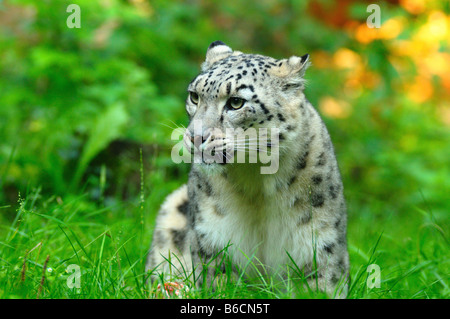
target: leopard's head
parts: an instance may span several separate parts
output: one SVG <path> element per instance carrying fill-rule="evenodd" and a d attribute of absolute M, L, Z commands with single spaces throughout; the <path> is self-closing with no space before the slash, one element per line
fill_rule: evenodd
<path fill-rule="evenodd" d="M 221 41 L 215 41 L 208 47 L 205 61 L 202 65 L 202 72 L 192 80 L 188 87 L 188 96 L 186 102 L 186 109 L 190 119 L 184 138 L 185 145 L 192 153 L 204 155 L 194 162 L 205 165 L 222 165 L 232 162 L 240 162 L 238 152 L 256 153 L 260 154 L 253 161 L 261 162 L 260 155 L 264 153 L 268 156 L 282 148 L 284 142 L 294 138 L 294 134 L 290 134 L 301 116 L 297 101 L 303 97 L 304 80 L 303 76 L 308 64 L 309 55 L 278 60 L 267 56 L 248 54 L 233 50 Z M 246 162 L 252 162 L 251 155 Z"/>

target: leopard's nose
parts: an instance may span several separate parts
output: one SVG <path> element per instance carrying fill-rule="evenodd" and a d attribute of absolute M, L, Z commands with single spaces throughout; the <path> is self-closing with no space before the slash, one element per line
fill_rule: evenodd
<path fill-rule="evenodd" d="M 197 135 L 197 136 L 192 137 L 191 139 L 192 143 L 196 146 L 200 146 L 203 142 L 203 140 L 202 136 Z"/>
<path fill-rule="evenodd" d="M 201 145 L 209 138 L 210 134 L 206 134 L 208 135 L 201 135 L 190 136 L 190 139 L 192 143 L 196 146 L 200 146 Z"/>

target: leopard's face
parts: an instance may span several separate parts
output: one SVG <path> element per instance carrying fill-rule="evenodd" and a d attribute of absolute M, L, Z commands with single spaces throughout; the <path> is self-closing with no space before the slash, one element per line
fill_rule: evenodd
<path fill-rule="evenodd" d="M 184 137 L 185 144 L 189 150 L 203 152 L 212 156 L 204 156 L 198 163 L 213 165 L 231 162 L 238 151 L 266 151 L 272 149 L 289 136 L 285 132 L 292 130 L 292 123 L 298 120 L 299 112 L 290 110 L 290 100 L 296 98 L 303 88 L 302 74 L 307 63 L 307 56 L 301 58 L 293 57 L 289 59 L 279 60 L 267 56 L 245 54 L 231 50 L 228 46 L 220 42 L 215 42 L 209 47 L 202 72 L 188 85 L 188 96 L 186 102 L 186 109 L 190 118 L 190 122 Z"/>

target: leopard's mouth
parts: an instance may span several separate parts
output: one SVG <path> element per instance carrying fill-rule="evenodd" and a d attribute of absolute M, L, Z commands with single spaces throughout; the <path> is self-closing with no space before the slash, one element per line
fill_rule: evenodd
<path fill-rule="evenodd" d="M 223 138 L 209 138 L 205 140 L 202 140 L 202 143 L 193 143 L 193 142 L 190 136 L 186 134 L 183 139 L 186 148 L 193 157 L 195 163 L 199 164 L 212 165 L 217 164 L 224 165 L 232 162 L 234 155 L 233 149 L 227 146 L 226 140 Z"/>
<path fill-rule="evenodd" d="M 202 151 L 195 148 L 190 148 L 190 152 L 194 159 L 194 163 L 202 164 L 207 165 L 224 165 L 228 164 L 233 163 L 234 157 L 233 151 L 224 149 L 219 150 L 208 148 Z"/>
<path fill-rule="evenodd" d="M 196 141 L 187 134 L 183 138 L 186 149 L 192 157 L 193 163 L 207 165 L 207 166 L 218 165 L 224 165 L 236 163 L 259 163 L 261 159 L 261 156 L 271 156 L 272 153 L 278 151 L 279 141 L 265 138 L 260 140 L 259 136 L 251 139 L 241 139 L 233 137 L 213 137 L 209 136 L 206 140 Z"/>
<path fill-rule="evenodd" d="M 231 163 L 232 163 L 233 156 L 232 153 L 225 151 L 227 150 L 218 151 L 212 150 L 210 155 L 207 152 L 203 154 L 203 163 L 207 164 L 208 165 L 214 164 L 225 165 Z"/>

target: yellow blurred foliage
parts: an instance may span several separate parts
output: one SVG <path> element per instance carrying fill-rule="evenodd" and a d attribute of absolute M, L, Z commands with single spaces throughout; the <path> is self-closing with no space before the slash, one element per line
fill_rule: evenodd
<path fill-rule="evenodd" d="M 413 58 L 422 57 L 430 52 L 430 47 L 418 41 L 408 40 L 396 40 L 389 44 L 390 50 L 394 55 L 401 56 L 407 56 Z"/>
<path fill-rule="evenodd" d="M 395 39 L 387 43 L 388 47 L 392 54 L 388 59 L 400 75 L 400 81 L 408 97 L 416 103 L 422 103 L 433 97 L 435 90 L 431 81 L 433 76 L 440 76 L 442 85 L 448 90 L 450 90 L 450 53 L 444 52 L 450 42 L 450 17 L 441 11 L 433 10 L 426 12 L 426 2 L 422 1 L 401 1 L 401 5 L 407 10 L 412 13 L 417 14 L 421 13 L 426 18 L 425 23 L 419 26 L 409 39 Z M 412 60 L 415 66 L 415 70 L 412 70 L 408 61 Z M 415 72 L 417 76 L 410 78 L 411 72 Z"/>
<path fill-rule="evenodd" d="M 444 77 L 450 74 L 450 54 L 442 52 L 434 52 L 422 59 L 420 67 L 424 69 L 422 72 L 425 73 L 425 72 Z"/>
<path fill-rule="evenodd" d="M 382 24 L 380 28 L 369 28 L 366 22 L 359 24 L 356 28 L 355 33 L 355 37 L 358 42 L 365 44 L 367 44 L 377 39 L 389 40 L 397 38 L 398 36 L 403 30 L 405 26 L 406 22 L 405 18 L 401 17 L 396 17 L 388 20 Z"/>
<path fill-rule="evenodd" d="M 361 57 L 355 52 L 346 48 L 340 48 L 334 53 L 333 58 L 333 62 L 336 67 L 341 68 L 346 68 L 353 69 L 357 67 L 361 66 Z"/>
<path fill-rule="evenodd" d="M 400 35 L 404 28 L 406 23 L 406 19 L 402 17 L 396 17 L 386 21 L 378 30 L 378 39 L 392 39 L 397 38 L 399 34 Z"/>
<path fill-rule="evenodd" d="M 327 52 L 322 50 L 318 51 L 316 51 L 311 54 L 312 58 L 311 59 L 312 62 L 314 67 L 320 69 L 326 68 L 330 68 L 331 67 L 332 59 L 331 55 Z"/>
<path fill-rule="evenodd" d="M 344 84 L 343 92 L 347 97 L 352 98 L 356 98 L 360 96 L 363 92 L 363 86 L 359 80 L 359 79 L 352 77 L 346 80 Z"/>
<path fill-rule="evenodd" d="M 358 42 L 365 44 L 367 44 L 371 42 L 377 38 L 377 30 L 374 28 L 369 28 L 365 22 L 357 26 L 355 33 L 355 37 Z"/>
<path fill-rule="evenodd" d="M 408 97 L 412 100 L 417 103 L 422 103 L 429 99 L 432 95 L 434 91 L 433 87 L 429 79 L 425 77 L 421 76 L 416 76 L 413 82 L 406 84 L 406 92 Z"/>
<path fill-rule="evenodd" d="M 391 53 L 386 58 L 399 74 L 392 84 L 405 93 L 407 97 L 418 104 L 422 103 L 434 97 L 438 100 L 450 96 L 450 54 L 447 47 L 450 42 L 450 16 L 441 11 L 435 9 L 437 3 L 433 1 L 417 0 L 400 0 L 400 6 L 410 13 L 418 16 L 416 20 L 410 21 L 404 15 L 390 18 L 382 24 L 380 28 L 369 28 L 366 21 L 360 22 L 350 19 L 345 26 L 346 31 L 362 44 L 368 44 L 375 40 L 385 40 L 385 44 Z M 379 73 L 367 69 L 367 56 L 347 48 L 340 48 L 334 53 L 329 53 L 325 51 L 316 51 L 313 55 L 313 62 L 317 68 L 327 69 L 331 68 L 345 70 L 345 79 L 343 90 L 347 100 L 360 96 L 364 89 L 372 89 L 379 85 L 383 80 Z M 321 108 L 327 116 L 341 118 L 347 117 L 351 110 L 344 102 L 330 98 L 324 98 L 321 102 Z M 408 38 L 398 38 L 406 28 L 412 31 Z M 436 87 L 434 82 L 436 76 L 440 78 L 444 91 Z M 447 117 L 450 111 L 443 111 Z M 416 26 L 411 30 L 411 23 Z"/>
<path fill-rule="evenodd" d="M 450 103 L 448 102 L 443 102 L 438 108 L 438 114 L 441 120 L 445 125 L 450 126 Z"/>
<path fill-rule="evenodd" d="M 322 98 L 321 98 L 319 102 L 319 107 L 323 114 L 329 117 L 334 118 L 341 118 L 339 119 L 347 118 L 351 113 L 351 106 L 348 102 L 341 100 L 336 99 L 332 97 L 327 96 Z"/>
<path fill-rule="evenodd" d="M 426 42 L 430 42 L 434 43 L 440 40 L 449 40 L 449 20 L 447 16 L 443 12 L 434 10 L 429 13 L 427 22 L 419 28 L 417 33 L 414 38 L 419 41 Z"/>
<path fill-rule="evenodd" d="M 368 88 L 371 89 L 377 86 L 381 81 L 380 75 L 367 69 L 367 62 L 364 57 L 360 55 L 356 52 L 347 48 L 339 48 L 333 55 L 325 51 L 317 51 L 312 54 L 312 60 L 316 68 L 325 69 L 330 69 L 330 68 L 342 70 L 344 71 L 345 77 L 343 89 L 344 89 L 343 93 L 349 98 L 356 98 L 362 94 L 364 88 Z M 330 111 L 331 116 L 339 117 L 347 112 L 335 111 L 339 109 L 345 110 L 347 108 L 341 106 L 336 107 L 336 101 L 324 100 L 325 109 Z"/>
<path fill-rule="evenodd" d="M 350 94 L 354 97 L 360 95 L 363 87 L 368 88 L 373 88 L 378 85 L 381 79 L 377 73 L 369 71 L 367 68 L 367 62 L 356 52 L 346 48 L 339 48 L 333 56 L 333 63 L 336 68 L 341 69 L 347 69 L 351 72 L 348 72 L 344 89 L 346 94 Z"/>
<path fill-rule="evenodd" d="M 402 74 L 404 72 L 410 68 L 408 61 L 405 58 L 397 56 L 398 55 L 391 55 L 387 57 L 390 63 L 395 69 L 398 73 Z"/>

